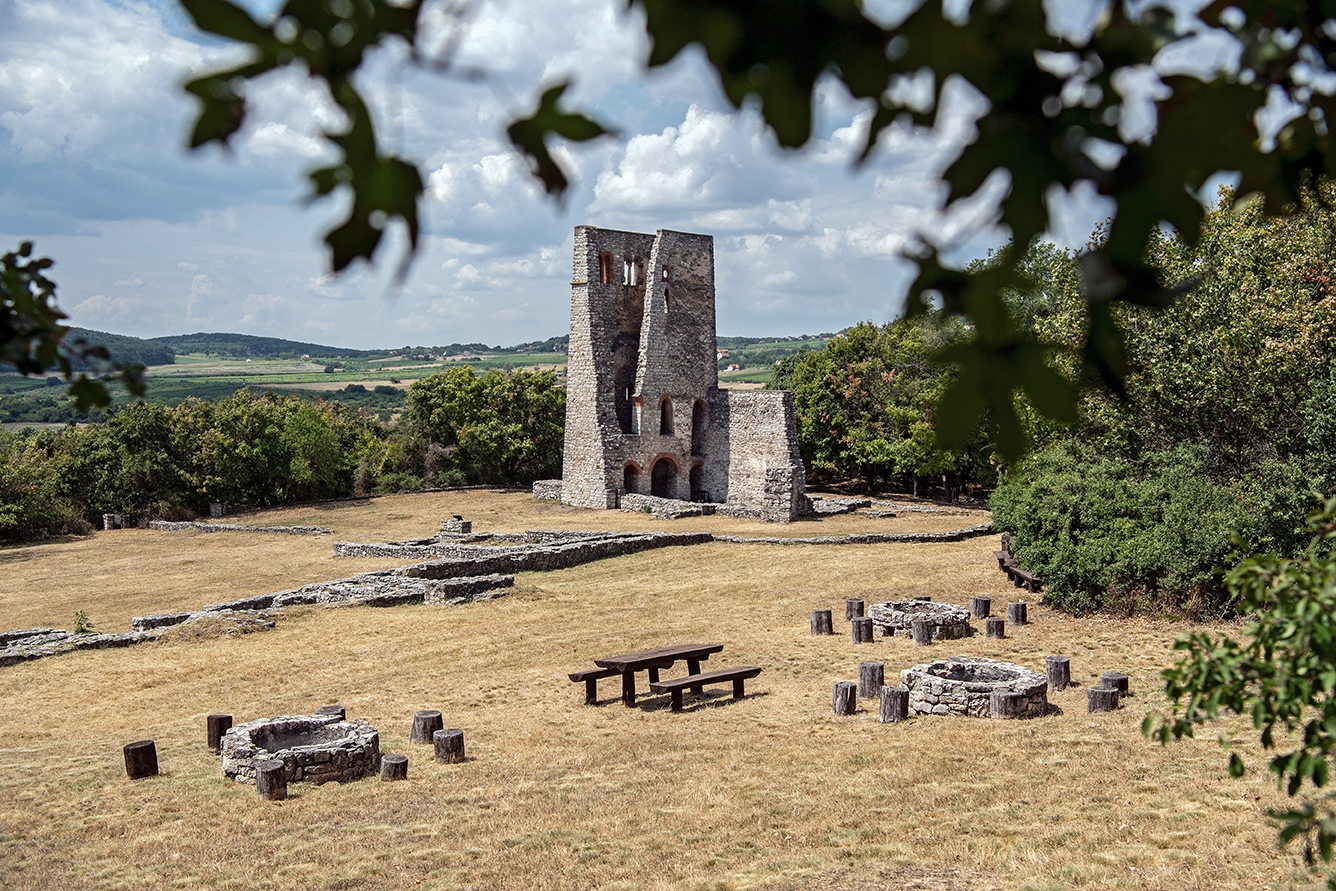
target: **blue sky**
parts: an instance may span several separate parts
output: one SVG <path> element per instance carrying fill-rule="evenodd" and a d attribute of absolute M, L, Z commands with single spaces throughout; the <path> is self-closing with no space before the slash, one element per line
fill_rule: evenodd
<path fill-rule="evenodd" d="M 252 117 L 231 155 L 184 150 L 193 104 L 179 89 L 184 79 L 233 59 L 235 51 L 194 34 L 174 2 L 138 0 L 0 0 L 0 244 L 8 251 L 27 238 L 54 260 L 60 303 L 77 325 L 142 336 L 230 330 L 362 348 L 477 341 L 504 345 L 563 334 L 568 328 L 572 228 L 582 223 L 641 231 L 669 228 L 715 235 L 720 335 L 768 335 L 831 332 L 866 318 L 885 322 L 897 312 L 913 268 L 897 254 L 920 237 L 955 247 L 964 258 L 998 243 L 988 196 L 944 214 L 938 172 L 972 133 L 971 116 L 979 109 L 968 88 L 953 90 L 933 132 L 888 131 L 868 165 L 852 167 L 867 115 L 834 85 L 819 92 L 817 138 L 800 153 L 782 152 L 752 114 L 733 114 L 697 56 L 646 76 L 644 32 L 620 0 L 488 0 L 479 6 L 462 45 L 461 59 L 492 71 L 494 85 L 469 84 L 406 68 L 398 51 L 380 55 L 362 80 L 391 146 L 422 164 L 429 188 L 422 249 L 402 290 L 387 288 L 396 253 L 392 245 L 378 266 L 331 279 L 319 237 L 338 211 L 329 203 L 305 204 L 305 173 L 325 157 L 317 133 L 338 120 L 316 88 L 295 75 L 270 78 L 253 96 Z M 504 125 L 550 82 L 569 77 L 576 83 L 568 97 L 620 130 L 620 137 L 562 151 L 575 184 L 562 207 L 543 196 L 504 140 Z M 1078 245 L 1100 215 L 1098 203 L 1078 197 L 1059 239 Z"/>

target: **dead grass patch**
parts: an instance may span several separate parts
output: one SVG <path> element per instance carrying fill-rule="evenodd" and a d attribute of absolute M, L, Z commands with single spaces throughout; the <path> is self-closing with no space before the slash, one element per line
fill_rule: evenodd
<path fill-rule="evenodd" d="M 855 647 L 845 635 L 810 637 L 808 610 L 922 592 L 959 605 L 987 593 L 999 606 L 1016 595 L 995 568 L 989 538 L 954 544 L 819 547 L 715 544 L 650 552 L 521 578 L 509 597 L 457 607 L 352 608 L 290 612 L 270 633 L 161 641 L 128 649 L 81 652 L 0 670 L 0 879 L 5 888 L 232 888 L 781 889 L 787 891 L 1014 889 L 1279 888 L 1314 884 L 1292 856 L 1278 852 L 1262 811 L 1281 802 L 1264 776 L 1231 780 L 1211 738 L 1160 749 L 1140 737 L 1139 720 L 1161 701 L 1156 683 L 1179 623 L 1066 617 L 1032 605 L 1033 622 L 1000 641 L 978 636 L 925 649 L 898 638 Z M 134 530 L 85 541 L 77 564 L 59 544 L 19 564 L 31 579 L 62 577 L 93 616 L 115 614 L 118 571 L 139 572 L 147 612 L 174 608 L 151 594 L 188 605 L 351 574 L 362 561 L 326 558 L 305 538 L 157 533 L 170 547 Z M 992 656 L 1039 668 L 1047 654 L 1069 654 L 1078 686 L 1113 668 L 1129 673 L 1134 697 L 1115 715 L 1087 716 L 1081 687 L 1051 696 L 1062 713 L 1033 722 L 930 718 L 883 726 L 869 707 L 848 720 L 830 715 L 831 684 L 856 677 L 859 660 L 884 660 L 889 676 L 912 663 L 952 653 Z M 204 715 L 221 710 L 242 720 L 308 711 L 335 701 L 380 727 L 383 751 L 409 754 L 409 781 L 304 787 L 284 803 L 261 804 L 250 789 L 229 784 L 204 746 Z M 720 692 L 683 714 L 671 714 L 665 697 L 624 709 L 608 680 L 599 707 L 582 706 L 583 690 L 564 676 L 599 655 L 698 639 L 725 643 L 717 663 L 765 666 L 741 702 Z M 364 511 L 306 509 L 264 515 L 265 522 L 311 522 L 340 528 L 340 537 L 389 538 L 423 534 L 452 512 L 494 529 L 511 503 L 508 528 L 553 527 L 558 516 L 518 495 L 442 495 L 376 499 Z M 441 766 L 407 740 L 413 711 L 439 707 L 448 725 L 465 728 L 470 760 Z M 125 779 L 119 747 L 145 736 L 156 739 L 164 776 L 138 783 Z M 636 523 L 635 515 L 579 513 L 573 528 Z"/>

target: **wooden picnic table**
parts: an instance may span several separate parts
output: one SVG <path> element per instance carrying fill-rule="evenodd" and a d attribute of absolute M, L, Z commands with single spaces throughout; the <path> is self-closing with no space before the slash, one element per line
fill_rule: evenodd
<path fill-rule="evenodd" d="M 700 663 L 711 655 L 722 651 L 724 644 L 688 644 L 668 647 L 635 653 L 595 659 L 594 663 L 599 667 L 618 672 L 622 677 L 622 700 L 627 707 L 634 706 L 635 692 L 635 672 L 648 671 L 651 684 L 658 682 L 658 669 L 671 667 L 677 661 L 686 660 L 689 675 L 700 674 Z"/>

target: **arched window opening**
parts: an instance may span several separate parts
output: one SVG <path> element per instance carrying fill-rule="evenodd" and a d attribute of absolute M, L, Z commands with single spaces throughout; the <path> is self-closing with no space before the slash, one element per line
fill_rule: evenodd
<path fill-rule="evenodd" d="M 622 283 L 626 285 L 631 285 L 632 265 L 629 259 L 623 261 L 623 269 L 622 274 L 623 276 Z"/>
<path fill-rule="evenodd" d="M 689 476 L 690 488 L 690 500 L 694 502 L 704 502 L 708 501 L 708 496 L 703 487 L 703 465 L 697 464 L 691 468 Z"/>
<path fill-rule="evenodd" d="M 640 485 L 640 469 L 635 463 L 628 463 L 624 469 L 624 492 L 629 493 L 638 493 Z"/>
<path fill-rule="evenodd" d="M 664 457 L 657 460 L 651 468 L 651 495 L 656 497 L 677 498 L 677 466 L 670 458 Z"/>
<path fill-rule="evenodd" d="M 670 397 L 664 397 L 660 404 L 660 435 L 672 435 L 674 432 L 672 403 Z"/>
<path fill-rule="evenodd" d="M 691 454 L 695 456 L 703 455 L 704 451 L 707 417 L 706 401 L 697 399 L 693 406 L 691 434 Z"/>
<path fill-rule="evenodd" d="M 600 279 L 600 284 L 613 284 L 613 259 L 611 254 L 607 252 L 603 252 L 599 254 Z"/>
<path fill-rule="evenodd" d="M 670 268 L 665 264 L 662 268 L 661 273 L 662 281 L 666 282 L 670 280 Z"/>

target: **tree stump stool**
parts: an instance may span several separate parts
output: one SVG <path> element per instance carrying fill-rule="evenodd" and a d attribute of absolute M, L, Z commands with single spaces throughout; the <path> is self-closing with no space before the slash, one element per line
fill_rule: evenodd
<path fill-rule="evenodd" d="M 433 734 L 443 728 L 443 720 L 441 712 L 437 710 L 420 710 L 415 713 L 410 736 L 410 742 L 427 744 L 433 742 Z"/>
<path fill-rule="evenodd" d="M 899 686 L 882 686 L 880 693 L 880 711 L 879 720 L 883 723 L 896 723 L 906 720 L 908 715 L 909 690 Z"/>
<path fill-rule="evenodd" d="M 851 637 L 853 644 L 873 642 L 873 625 L 871 617 L 856 617 L 851 622 Z"/>
<path fill-rule="evenodd" d="M 1020 625 L 1027 624 L 1027 606 L 1025 602 L 1012 602 L 1007 604 L 1007 619 L 1013 625 Z"/>
<path fill-rule="evenodd" d="M 971 608 L 973 617 L 983 619 L 989 617 L 991 610 L 991 597 L 974 596 L 972 600 Z"/>
<path fill-rule="evenodd" d="M 932 625 L 927 621 L 923 619 L 914 619 L 911 623 L 911 630 L 914 642 L 918 645 L 930 645 L 932 638 Z"/>
<path fill-rule="evenodd" d="M 1005 638 L 1005 620 L 1000 617 L 988 617 L 985 622 L 986 634 L 986 638 L 995 638 L 1000 639 Z"/>
<path fill-rule="evenodd" d="M 1088 713 L 1106 712 L 1116 710 L 1119 706 L 1119 692 L 1116 688 L 1099 686 L 1088 688 Z"/>
<path fill-rule="evenodd" d="M 1057 691 L 1064 690 L 1070 685 L 1070 657 L 1054 655 L 1046 657 L 1046 673 L 1050 690 Z"/>
<path fill-rule="evenodd" d="M 408 760 L 406 756 L 399 754 L 385 754 L 382 756 L 379 776 L 382 781 L 406 780 L 407 776 Z"/>
<path fill-rule="evenodd" d="M 834 715 L 839 716 L 849 716 L 856 713 L 856 699 L 857 685 L 853 682 L 845 681 L 834 683 L 832 703 Z"/>
<path fill-rule="evenodd" d="M 130 779 L 135 780 L 158 775 L 159 769 L 155 743 L 153 740 L 142 740 L 126 744 L 123 749 L 126 771 Z"/>
<path fill-rule="evenodd" d="M 223 735 L 233 724 L 233 716 L 226 714 L 211 714 L 206 716 L 206 738 L 209 751 L 216 754 L 220 751 L 220 742 Z"/>
<path fill-rule="evenodd" d="M 846 599 L 846 619 L 851 620 L 855 618 L 864 616 L 864 601 L 861 599 Z"/>
<path fill-rule="evenodd" d="M 346 709 L 340 705 L 327 705 L 319 708 L 315 713 L 322 715 L 336 715 L 338 720 L 342 721 L 346 720 Z"/>
<path fill-rule="evenodd" d="M 922 602 L 931 602 L 932 598 L 930 595 L 914 595 L 912 598 L 913 601 Z"/>
<path fill-rule="evenodd" d="M 1100 686 L 1113 688 L 1117 690 L 1122 698 L 1130 695 L 1129 682 L 1129 675 L 1119 672 L 1102 672 L 1100 676 Z"/>
<path fill-rule="evenodd" d="M 828 635 L 833 634 L 832 617 L 831 610 L 827 609 L 811 610 L 811 634 L 816 635 Z"/>
<path fill-rule="evenodd" d="M 877 698 L 884 683 L 884 663 L 871 661 L 860 662 L 859 669 L 859 697 L 864 699 Z"/>
<path fill-rule="evenodd" d="M 464 733 L 462 729 L 440 729 L 433 734 L 436 761 L 443 763 L 461 763 L 465 761 Z"/>
<path fill-rule="evenodd" d="M 995 718 L 1010 719 L 1018 718 L 1024 715 L 1028 705 L 1027 697 L 1023 693 L 1009 691 L 995 690 L 990 693 L 990 716 Z"/>
<path fill-rule="evenodd" d="M 253 762 L 258 797 L 263 800 L 277 801 L 287 799 L 287 779 L 284 761 L 273 759 L 261 759 Z"/>

